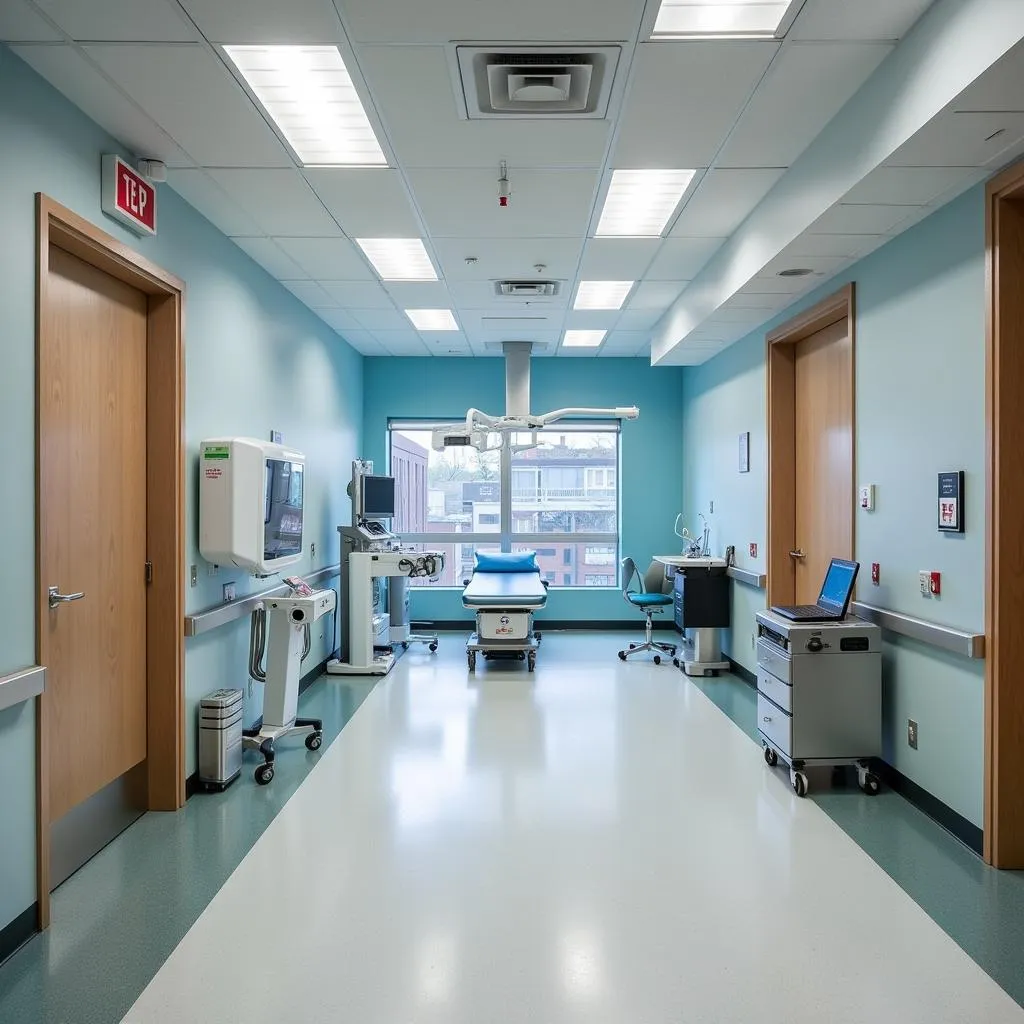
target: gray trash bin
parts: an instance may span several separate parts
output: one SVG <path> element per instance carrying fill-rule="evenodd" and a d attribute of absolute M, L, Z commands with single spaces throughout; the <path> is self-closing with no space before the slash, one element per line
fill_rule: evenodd
<path fill-rule="evenodd" d="M 200 704 L 199 739 L 199 782 L 207 790 L 223 790 L 240 774 L 242 759 L 242 743 L 243 691 L 239 689 L 221 689 L 202 698 Z"/>

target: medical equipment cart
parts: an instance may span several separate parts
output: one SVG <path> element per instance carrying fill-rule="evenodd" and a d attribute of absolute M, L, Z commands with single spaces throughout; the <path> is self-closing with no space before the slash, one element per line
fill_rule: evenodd
<path fill-rule="evenodd" d="M 767 610 L 757 613 L 757 721 L 766 763 L 773 768 L 780 758 L 790 769 L 790 782 L 798 797 L 808 792 L 807 768 L 855 766 L 860 787 L 870 796 L 879 793 L 880 780 L 871 767 L 871 759 L 881 756 L 882 714 L 880 632 L 878 626 L 852 616 L 836 622 L 797 623 Z"/>

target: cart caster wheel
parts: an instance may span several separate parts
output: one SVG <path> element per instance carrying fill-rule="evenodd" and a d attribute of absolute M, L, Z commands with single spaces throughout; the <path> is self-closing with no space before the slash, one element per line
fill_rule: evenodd
<path fill-rule="evenodd" d="M 680 661 L 678 657 L 674 657 L 673 660 L 673 664 L 676 668 L 680 668 Z"/>
<path fill-rule="evenodd" d="M 778 762 L 778 755 L 774 749 L 766 746 L 764 749 L 764 759 L 767 765 L 774 768 Z"/>
<path fill-rule="evenodd" d="M 872 796 L 878 795 L 881 788 L 881 783 L 879 777 L 873 773 L 867 773 L 861 788 L 865 794 Z"/>
<path fill-rule="evenodd" d="M 323 737 L 321 732 L 317 731 L 307 735 L 305 739 L 305 745 L 308 750 L 315 751 L 321 747 Z"/>
<path fill-rule="evenodd" d="M 536 656 L 532 651 L 528 657 L 528 669 L 531 673 L 535 671 L 536 663 Z"/>
<path fill-rule="evenodd" d="M 660 655 L 654 655 L 653 660 L 654 664 L 656 665 L 660 665 L 661 661 L 662 660 Z"/>
<path fill-rule="evenodd" d="M 636 648 L 638 644 L 632 643 L 628 644 L 630 650 L 632 650 Z"/>
<path fill-rule="evenodd" d="M 791 777 L 792 788 L 798 797 L 804 797 L 808 791 L 808 780 L 806 775 L 802 772 L 794 772 Z"/>
<path fill-rule="evenodd" d="M 473 672 L 476 668 L 476 652 L 469 652 L 467 656 L 468 665 L 469 671 Z"/>
<path fill-rule="evenodd" d="M 402 645 L 403 651 L 408 651 L 409 647 L 410 646 L 408 642 L 403 642 Z"/>
<path fill-rule="evenodd" d="M 626 653 L 623 649 L 618 652 L 618 656 L 621 661 L 626 661 Z"/>
<path fill-rule="evenodd" d="M 268 785 L 272 780 L 274 776 L 274 768 L 273 764 L 263 764 L 256 769 L 254 775 L 255 781 L 262 786 Z"/>
<path fill-rule="evenodd" d="M 431 643 L 428 648 L 431 653 L 435 653 L 438 649 L 438 643 Z"/>
<path fill-rule="evenodd" d="M 542 639 L 542 635 L 539 633 L 535 633 L 534 636 L 535 639 L 538 644 L 540 643 Z"/>

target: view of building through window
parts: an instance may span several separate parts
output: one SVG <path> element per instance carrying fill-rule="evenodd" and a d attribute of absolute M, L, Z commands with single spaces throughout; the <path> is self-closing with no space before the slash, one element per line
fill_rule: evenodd
<path fill-rule="evenodd" d="M 396 478 L 398 509 L 391 529 L 409 543 L 446 551 L 446 571 L 434 585 L 461 587 L 471 573 L 475 550 L 535 550 L 542 574 L 553 586 L 618 586 L 618 430 L 616 424 L 556 425 L 538 433 L 535 447 L 529 434 L 513 435 L 512 447 L 482 454 L 471 448 L 431 449 L 431 423 L 392 424 L 390 431 L 390 471 Z M 511 481 L 511 493 L 503 503 L 502 479 Z"/>

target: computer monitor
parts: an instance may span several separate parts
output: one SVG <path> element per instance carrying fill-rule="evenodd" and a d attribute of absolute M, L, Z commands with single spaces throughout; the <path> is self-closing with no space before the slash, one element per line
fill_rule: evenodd
<path fill-rule="evenodd" d="M 859 568 L 858 562 L 835 558 L 832 559 L 824 579 L 817 603 L 820 607 L 843 616 L 847 613 Z"/>
<path fill-rule="evenodd" d="M 370 520 L 388 519 L 395 516 L 395 478 L 391 476 L 378 476 L 364 475 L 361 479 L 361 507 L 359 511 L 360 518 Z"/>

